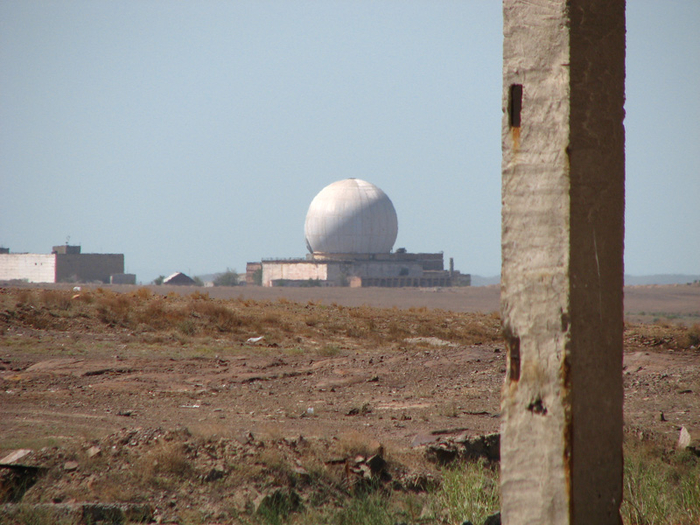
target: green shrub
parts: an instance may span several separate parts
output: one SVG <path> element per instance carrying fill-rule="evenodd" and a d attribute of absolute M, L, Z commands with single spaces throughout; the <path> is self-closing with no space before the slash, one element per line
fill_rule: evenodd
<path fill-rule="evenodd" d="M 216 275 L 213 281 L 214 286 L 237 286 L 239 283 L 239 279 L 238 274 L 235 269 L 227 268 L 226 272 L 222 273 Z"/>

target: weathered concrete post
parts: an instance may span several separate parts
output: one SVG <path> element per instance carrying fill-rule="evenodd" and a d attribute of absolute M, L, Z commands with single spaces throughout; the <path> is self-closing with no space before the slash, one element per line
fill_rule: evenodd
<path fill-rule="evenodd" d="M 624 192 L 624 112 L 625 0 L 504 0 L 504 76 L 502 146 L 502 317 L 508 352 L 508 365 L 502 400 L 502 517 L 504 524 L 618 524 L 622 487 L 622 369 Z"/>

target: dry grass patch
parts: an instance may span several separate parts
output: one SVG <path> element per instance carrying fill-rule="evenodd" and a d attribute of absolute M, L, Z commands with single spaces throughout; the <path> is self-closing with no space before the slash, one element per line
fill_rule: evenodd
<path fill-rule="evenodd" d="M 683 351 L 700 351 L 700 323 L 696 323 L 689 327 L 682 324 L 677 324 L 661 320 L 652 324 L 626 323 L 624 335 L 626 349 L 637 350 L 641 348 L 648 349 Z"/>
<path fill-rule="evenodd" d="M 353 308 L 312 303 L 298 304 L 283 298 L 273 302 L 244 299 L 223 300 L 211 299 L 207 294 L 196 292 L 189 296 L 154 294 L 144 287 L 130 293 L 116 293 L 106 288 L 80 291 L 28 289 L 3 289 L 0 295 L 0 305 L 8 314 L 0 320 L 0 324 L 29 327 L 38 330 L 51 330 L 77 332 L 112 332 L 116 330 L 139 334 L 146 343 L 174 342 L 185 347 L 196 343 L 199 339 L 223 336 L 234 342 L 245 344 L 248 338 L 264 336 L 264 340 L 256 346 L 273 345 L 281 349 L 298 347 L 300 341 L 322 349 L 322 355 L 335 355 L 335 349 L 397 348 L 404 345 L 408 337 L 435 337 L 454 344 L 469 345 L 500 341 L 499 319 L 491 315 L 457 313 L 423 308 L 406 310 L 376 308 L 365 306 Z"/>
<path fill-rule="evenodd" d="M 700 520 L 700 458 L 689 451 L 677 451 L 658 441 L 644 441 L 628 438 L 625 443 L 624 496 L 621 511 L 625 525 L 671 524 L 676 525 L 696 525 Z"/>

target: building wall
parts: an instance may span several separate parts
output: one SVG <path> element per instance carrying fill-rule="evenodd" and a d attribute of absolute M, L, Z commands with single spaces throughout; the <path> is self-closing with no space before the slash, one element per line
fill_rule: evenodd
<path fill-rule="evenodd" d="M 58 245 L 52 247 L 52 253 L 55 254 L 73 254 L 73 255 L 81 253 L 81 245 L 76 246 L 66 245 Z"/>
<path fill-rule="evenodd" d="M 255 274 L 257 271 L 262 269 L 262 262 L 248 262 L 246 265 L 245 283 L 248 285 L 252 285 L 256 284 L 255 279 Z"/>
<path fill-rule="evenodd" d="M 110 277 L 110 284 L 114 284 L 135 285 L 136 283 L 136 274 L 128 274 L 122 273 L 120 274 L 112 274 Z"/>
<path fill-rule="evenodd" d="M 397 264 L 402 263 L 413 263 L 420 264 L 423 270 L 428 271 L 440 271 L 444 269 L 444 259 L 442 253 L 419 253 L 396 252 L 392 253 L 366 254 L 339 254 L 317 253 L 307 255 L 307 260 L 313 260 L 319 262 L 324 261 L 351 262 L 355 264 L 364 261 L 378 261 Z"/>
<path fill-rule="evenodd" d="M 0 280 L 24 280 L 35 283 L 51 283 L 55 282 L 56 268 L 56 256 L 52 254 L 0 254 Z"/>
<path fill-rule="evenodd" d="M 87 282 L 98 281 L 109 283 L 111 274 L 120 274 L 124 273 L 124 254 L 56 254 L 56 269 L 55 276 L 56 282 L 77 281 Z"/>
<path fill-rule="evenodd" d="M 451 286 L 451 278 L 447 272 L 434 272 L 438 275 L 427 274 L 422 277 L 365 277 L 353 278 L 350 283 L 350 287 L 387 287 L 391 288 L 404 287 L 447 287 Z"/>
<path fill-rule="evenodd" d="M 264 262 L 262 266 L 263 271 L 262 282 L 263 286 L 271 286 L 273 280 L 278 280 L 282 279 L 289 280 L 306 280 L 311 279 L 328 280 L 328 265 L 323 263 L 319 264 L 310 262 L 302 261 L 295 262 L 291 261 L 286 262 L 280 261 L 278 262 Z"/>
<path fill-rule="evenodd" d="M 421 262 L 409 261 L 397 262 L 399 261 L 370 261 L 366 262 L 362 262 L 356 262 L 348 266 L 347 271 L 349 275 L 364 277 L 380 278 L 391 277 L 403 277 L 418 278 L 422 276 L 425 271 Z"/>
<path fill-rule="evenodd" d="M 393 260 L 321 261 L 317 262 L 301 260 L 290 260 L 266 261 L 262 262 L 263 270 L 262 286 L 272 286 L 274 281 L 284 280 L 297 281 L 319 280 L 331 285 L 342 286 L 348 285 L 361 286 L 450 286 L 449 272 L 435 271 L 437 272 L 424 271 L 423 260 L 408 259 L 400 261 Z"/>

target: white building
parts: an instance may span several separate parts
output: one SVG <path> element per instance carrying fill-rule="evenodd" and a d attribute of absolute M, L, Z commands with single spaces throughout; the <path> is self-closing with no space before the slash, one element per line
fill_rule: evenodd
<path fill-rule="evenodd" d="M 82 254 L 80 246 L 59 245 L 53 247 L 52 254 L 9 253 L 9 249 L 3 249 L 0 253 L 0 281 L 19 280 L 32 283 L 83 282 L 98 282 L 109 283 L 114 276 L 123 282 L 131 283 L 136 281 L 134 274 L 124 274 L 124 254 Z"/>
<path fill-rule="evenodd" d="M 324 188 L 312 201 L 306 216 L 305 229 L 306 244 L 309 253 L 305 258 L 289 259 L 262 259 L 262 286 L 384 286 L 389 287 L 412 286 L 450 286 L 457 275 L 452 271 L 444 271 L 443 253 L 408 253 L 403 249 L 392 252 L 398 233 L 398 221 L 393 203 L 383 191 L 371 183 L 358 179 L 350 178 L 336 182 Z M 462 284 L 469 284 L 469 276 L 463 276 L 456 273 Z"/>

